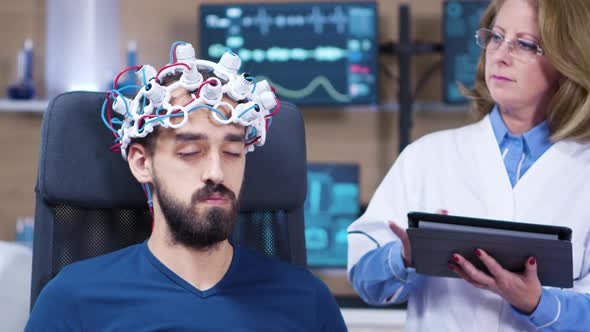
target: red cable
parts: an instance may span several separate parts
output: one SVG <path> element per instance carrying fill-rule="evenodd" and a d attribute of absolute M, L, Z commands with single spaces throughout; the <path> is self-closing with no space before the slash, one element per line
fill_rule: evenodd
<path fill-rule="evenodd" d="M 266 116 L 266 118 L 268 118 L 273 117 L 277 112 L 278 114 L 278 112 L 280 108 L 280 104 L 281 106 L 279 99 L 275 97 L 275 99 L 277 103 L 277 104 L 274 109 L 272 113 Z"/>
<path fill-rule="evenodd" d="M 253 144 L 261 138 L 262 137 L 258 136 L 251 141 L 246 143 L 246 146 L 252 145 Z"/>
<path fill-rule="evenodd" d="M 191 98 L 191 100 L 184 104 L 183 107 L 185 107 L 194 101 L 196 100 L 193 98 Z"/>
<path fill-rule="evenodd" d="M 191 69 L 189 65 L 185 63 L 172 63 L 174 64 L 170 64 L 163 67 L 157 72 L 156 77 L 156 78 L 159 83 L 159 77 L 162 71 L 168 68 L 176 66 L 181 66 L 181 65 L 187 68 L 187 70 L 189 70 Z"/>
<path fill-rule="evenodd" d="M 209 84 L 215 86 L 218 84 L 216 80 L 210 79 L 205 81 L 198 87 L 196 94 L 197 98 L 200 98 L 200 92 L 203 86 Z"/>
<path fill-rule="evenodd" d="M 113 89 L 117 90 L 117 86 L 119 78 L 125 73 L 130 70 L 134 70 L 133 69 L 137 70 L 141 69 L 141 66 L 132 66 L 130 67 L 129 67 L 120 72 L 119 73 L 116 77 L 113 85 Z"/>
<path fill-rule="evenodd" d="M 266 116 L 266 118 L 269 118 L 273 116 L 279 111 L 280 107 L 280 102 L 278 98 L 276 96 L 276 89 L 272 86 L 270 86 L 271 91 L 275 94 L 275 99 L 277 103 L 277 104 L 274 109 L 272 113 Z"/>
<path fill-rule="evenodd" d="M 112 152 L 114 150 L 121 147 L 122 145 L 122 143 L 118 143 L 114 145 L 109 148 Z"/>
<path fill-rule="evenodd" d="M 144 119 L 147 118 L 155 118 L 156 116 L 157 115 L 147 114 L 146 115 L 142 115 L 137 121 L 137 126 L 138 130 L 142 128 Z"/>

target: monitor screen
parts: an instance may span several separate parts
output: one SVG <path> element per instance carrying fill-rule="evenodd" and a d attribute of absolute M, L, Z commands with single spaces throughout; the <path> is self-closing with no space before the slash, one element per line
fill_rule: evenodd
<path fill-rule="evenodd" d="M 443 78 L 443 98 L 446 103 L 464 103 L 468 100 L 460 93 L 458 81 L 469 88 L 473 87 L 476 70 L 481 50 L 477 45 L 475 39 L 475 32 L 479 27 L 479 22 L 482 15 L 489 4 L 489 0 L 446 0 L 443 5 L 443 32 L 444 52 L 443 65 L 444 69 Z"/>
<path fill-rule="evenodd" d="M 228 48 L 238 54 L 242 60 L 241 72 L 251 73 L 259 80 L 267 80 L 276 90 L 279 99 L 292 102 L 300 106 L 309 105 L 327 105 L 378 104 L 377 54 L 378 50 L 377 17 L 376 2 L 305 3 L 206 5 L 200 5 L 200 57 L 216 62 Z"/>
<path fill-rule="evenodd" d="M 304 208 L 305 220 L 305 232 L 308 267 L 324 267 L 345 268 L 347 263 L 347 228 L 359 215 L 359 168 L 357 164 L 315 163 L 309 163 L 308 168 L 308 190 Z"/>

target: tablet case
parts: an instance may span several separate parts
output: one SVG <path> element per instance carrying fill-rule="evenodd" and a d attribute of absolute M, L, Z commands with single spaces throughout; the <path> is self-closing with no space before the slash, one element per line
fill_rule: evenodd
<path fill-rule="evenodd" d="M 484 265 L 474 253 L 475 248 L 481 248 L 496 259 L 505 269 L 515 272 L 523 272 L 527 258 L 531 256 L 536 258 L 539 277 L 542 285 L 563 288 L 573 288 L 573 275 L 571 233 L 571 229 L 564 227 L 512 222 L 495 220 L 415 212 L 410 212 L 408 216 L 408 228 L 407 232 L 410 239 L 412 253 L 413 265 L 417 273 L 434 276 L 447 277 L 460 277 L 448 268 L 452 253 L 459 253 L 481 270 L 488 272 Z"/>

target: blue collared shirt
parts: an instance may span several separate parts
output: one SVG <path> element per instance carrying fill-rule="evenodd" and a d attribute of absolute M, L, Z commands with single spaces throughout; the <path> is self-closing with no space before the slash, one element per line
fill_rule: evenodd
<path fill-rule="evenodd" d="M 505 124 L 500 114 L 497 105 L 493 110 L 490 115 L 491 124 L 502 155 L 507 172 L 513 188 L 519 180 L 529 169 L 552 145 L 552 143 L 549 138 L 550 134 L 549 128 L 546 121 L 544 121 L 524 134 L 519 136 L 511 134 Z"/>

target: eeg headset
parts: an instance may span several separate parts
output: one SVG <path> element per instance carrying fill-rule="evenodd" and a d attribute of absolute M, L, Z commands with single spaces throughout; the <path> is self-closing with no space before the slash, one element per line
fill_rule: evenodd
<path fill-rule="evenodd" d="M 114 151 L 120 151 L 124 159 L 127 159 L 127 149 L 134 139 L 145 137 L 154 131 L 155 125 L 167 128 L 179 128 L 187 122 L 189 113 L 199 110 L 207 110 L 212 112 L 212 118 L 220 124 L 237 124 L 246 128 L 245 139 L 248 153 L 253 151 L 255 146 L 261 146 L 265 144 L 267 132 L 273 117 L 279 110 L 280 104 L 273 89 L 266 80 L 259 82 L 247 73 L 238 73 L 241 63 L 239 56 L 230 50 L 224 53 L 218 63 L 195 58 L 195 51 L 191 44 L 179 41 L 172 44 L 170 51 L 170 63 L 157 71 L 150 65 L 128 67 L 118 74 L 111 89 L 108 93 L 102 108 L 102 119 L 105 124 L 115 135 L 115 144 L 110 149 Z M 190 91 L 192 99 L 187 105 L 170 105 L 171 92 L 180 87 Z M 118 89 L 117 84 L 120 77 L 125 73 L 135 69 L 135 75 L 142 85 L 128 85 Z M 167 86 L 160 85 L 162 77 L 181 73 L 180 79 Z M 123 92 L 130 89 L 139 90 L 133 99 L 124 96 Z M 235 107 L 221 98 L 225 95 L 239 104 Z M 231 110 L 231 116 L 227 117 L 219 108 L 219 106 Z M 212 72 L 215 77 L 204 80 L 202 73 Z M 121 115 L 123 119 L 113 118 L 111 110 Z M 172 123 L 171 118 L 182 118 Z M 117 130 L 114 125 L 120 126 Z"/>
<path fill-rule="evenodd" d="M 280 103 L 275 94 L 275 90 L 266 80 L 259 82 L 247 73 L 238 73 L 242 62 L 239 56 L 230 50 L 226 51 L 217 63 L 196 58 L 194 48 L 188 43 L 177 41 L 172 44 L 170 50 L 170 63 L 157 71 L 150 65 L 128 67 L 119 73 L 115 79 L 112 90 L 108 91 L 102 107 L 101 116 L 105 125 L 115 135 L 115 144 L 109 148 L 112 152 L 120 152 L 127 161 L 127 149 L 134 139 L 143 138 L 153 132 L 156 126 L 175 129 L 184 125 L 187 121 L 190 113 L 199 110 L 212 111 L 212 119 L 221 124 L 237 124 L 246 128 L 245 137 L 247 152 L 253 151 L 256 146 L 264 146 L 268 130 L 272 122 L 272 117 L 280 110 Z M 180 87 L 191 92 L 192 101 L 184 105 L 171 105 L 171 93 Z M 140 85 L 133 84 L 118 88 L 117 84 L 121 76 L 130 70 L 134 70 Z M 161 85 L 161 79 L 174 74 L 181 74 L 178 80 L 167 86 Z M 152 216 L 152 197 L 149 184 L 142 184 Z M 123 91 L 136 90 L 135 98 L 131 99 L 124 96 Z M 238 103 L 236 107 L 221 99 L 225 96 Z M 229 117 L 219 110 L 220 106 L 232 111 Z M 213 73 L 212 77 L 205 80 L 202 73 Z M 171 118 L 181 118 L 180 121 L 171 122 Z M 118 117 L 113 117 L 112 111 L 118 114 Z"/>

